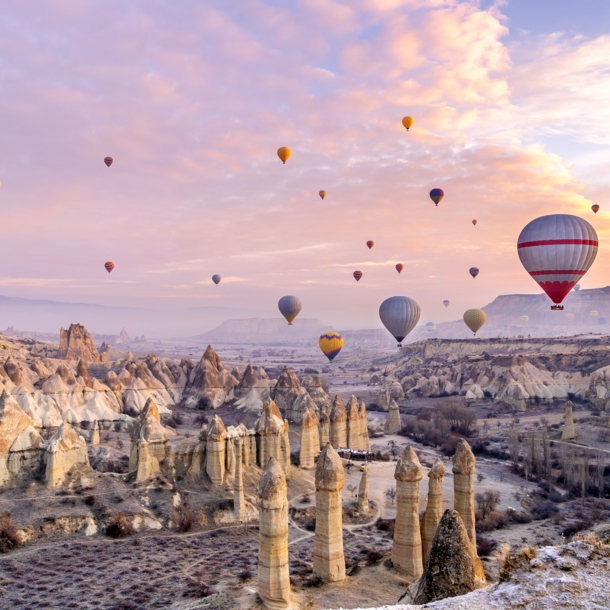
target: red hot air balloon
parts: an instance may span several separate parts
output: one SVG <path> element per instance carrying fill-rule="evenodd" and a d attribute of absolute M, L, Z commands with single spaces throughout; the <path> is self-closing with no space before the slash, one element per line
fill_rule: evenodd
<path fill-rule="evenodd" d="M 600 207 L 598 204 L 593 204 L 591 208 L 592 210 L 595 214 L 599 211 Z"/>
<path fill-rule="evenodd" d="M 473 218 L 472 223 L 475 227 L 477 225 L 477 221 L 478 220 L 474 219 Z"/>
<path fill-rule="evenodd" d="M 473 267 L 469 269 L 469 271 L 470 275 L 474 278 L 473 279 L 479 274 L 479 269 L 475 267 Z"/>
<path fill-rule="evenodd" d="M 398 273 L 400 274 L 404 268 L 404 265 L 400 263 L 397 263 L 395 267 Z"/>
<path fill-rule="evenodd" d="M 111 273 L 115 266 L 115 265 L 113 262 L 109 261 L 105 263 L 104 266 L 108 273 Z"/>
<path fill-rule="evenodd" d="M 105 163 L 107 167 L 109 167 L 111 166 L 113 162 L 113 158 L 111 157 L 105 157 L 104 159 L 104 163 Z"/>
<path fill-rule="evenodd" d="M 537 218 L 529 223 L 520 233 L 517 246 L 519 258 L 526 270 L 552 300 L 554 304 L 551 309 L 564 310 L 560 304 L 571 290 L 593 264 L 598 250 L 598 237 L 593 227 L 585 220 L 576 216 L 564 214 L 555 214 Z"/>
<path fill-rule="evenodd" d="M 356 280 L 358 283 L 364 274 L 362 272 L 357 270 L 353 272 L 353 276 Z"/>
<path fill-rule="evenodd" d="M 366 242 L 367 247 L 371 250 L 374 245 L 374 242 L 371 240 L 370 240 Z"/>
<path fill-rule="evenodd" d="M 432 200 L 435 204 L 437 207 L 439 202 L 443 199 L 444 195 L 444 191 L 439 188 L 435 188 L 431 190 L 429 195 Z"/>

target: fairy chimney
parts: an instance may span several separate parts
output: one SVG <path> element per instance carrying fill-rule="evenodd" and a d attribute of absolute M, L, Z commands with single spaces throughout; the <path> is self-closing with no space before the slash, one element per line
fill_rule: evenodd
<path fill-rule="evenodd" d="M 301 434 L 299 456 L 299 463 L 302 468 L 310 469 L 315 467 L 315 459 L 320 451 L 320 444 L 318 426 L 319 421 L 313 409 L 306 409 L 302 416 L 301 427 Z"/>
<path fill-rule="evenodd" d="M 388 414 L 384 429 L 384 433 L 391 435 L 399 433 L 401 431 L 402 427 L 400 416 L 399 407 L 395 400 L 392 399 L 390 402 Z"/>
<path fill-rule="evenodd" d="M 358 507 L 361 512 L 368 513 L 370 509 L 369 504 L 369 492 L 368 473 L 368 469 L 365 468 L 362 474 L 358 492 Z"/>
<path fill-rule="evenodd" d="M 59 427 L 54 436 L 50 439 L 46 445 L 46 453 L 44 458 L 46 463 L 45 480 L 47 485 L 51 487 L 56 487 L 60 485 L 73 466 L 80 464 L 89 466 L 88 454 L 85 440 L 75 432 L 69 423 L 63 422 Z"/>
<path fill-rule="evenodd" d="M 368 431 L 368 421 L 365 402 L 361 402 L 359 412 L 361 423 L 361 449 L 366 451 L 370 451 L 370 441 Z"/>
<path fill-rule="evenodd" d="M 347 447 L 354 449 L 361 449 L 361 421 L 359 415 L 358 402 L 355 396 L 352 395 L 346 407 L 347 417 Z"/>
<path fill-rule="evenodd" d="M 430 551 L 437 528 L 443 513 L 443 490 L 442 486 L 445 473 L 445 468 L 441 459 L 438 457 L 428 473 L 428 492 L 427 505 L 421 523 L 422 551 L 423 564 L 425 565 Z"/>
<path fill-rule="evenodd" d="M 340 396 L 336 394 L 330 416 L 330 429 L 329 433 L 331 445 L 336 449 L 339 448 L 347 448 L 347 413 L 343 402 Z"/>
<path fill-rule="evenodd" d="M 272 399 L 267 398 L 263 406 L 263 412 L 255 424 L 255 429 L 258 439 L 258 456 L 260 468 L 264 467 L 270 457 L 275 457 L 287 474 L 290 463 L 289 424 L 283 418 L 276 404 Z"/>
<path fill-rule="evenodd" d="M 238 521 L 243 521 L 245 517 L 245 503 L 242 472 L 243 466 L 242 448 L 243 440 L 241 436 L 237 436 L 234 440 L 235 454 L 235 466 L 234 489 L 234 508 L 235 516 Z"/>
<path fill-rule="evenodd" d="M 319 427 L 320 449 L 326 446 L 330 440 L 329 437 L 330 420 L 328 415 L 326 413 L 322 412 L 319 417 Z"/>
<path fill-rule="evenodd" d="M 562 433 L 561 440 L 573 440 L 577 438 L 575 430 L 574 422 L 573 417 L 573 405 L 571 401 L 567 401 L 565 407 L 565 418 L 564 425 Z"/>
<path fill-rule="evenodd" d="M 214 486 L 222 486 L 225 476 L 226 452 L 226 440 L 227 436 L 226 429 L 222 420 L 215 414 L 208 429 L 206 437 L 206 471 Z"/>
<path fill-rule="evenodd" d="M 94 420 L 90 438 L 90 444 L 93 445 L 99 445 L 100 441 L 100 435 L 98 421 Z"/>

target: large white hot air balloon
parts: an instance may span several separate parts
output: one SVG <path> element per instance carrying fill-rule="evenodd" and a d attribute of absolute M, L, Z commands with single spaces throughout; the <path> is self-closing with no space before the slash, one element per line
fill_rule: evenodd
<path fill-rule="evenodd" d="M 418 322 L 420 317 L 421 311 L 420 307 L 415 300 L 404 296 L 395 296 L 387 299 L 380 305 L 379 312 L 380 319 L 386 328 L 398 342 L 400 348 L 402 340 L 411 332 Z"/>
<path fill-rule="evenodd" d="M 281 314 L 285 317 L 288 322 L 288 325 L 292 325 L 293 320 L 297 317 L 302 308 L 302 304 L 299 298 L 295 296 L 288 295 L 281 298 L 278 303 L 278 307 Z"/>
<path fill-rule="evenodd" d="M 529 223 L 521 232 L 518 239 L 518 254 L 522 264 L 553 302 L 551 309 L 564 310 L 560 304 L 576 283 L 581 280 L 596 258 L 598 247 L 598 237 L 593 227 L 586 221 L 579 217 L 565 214 L 555 214 L 537 218 Z"/>

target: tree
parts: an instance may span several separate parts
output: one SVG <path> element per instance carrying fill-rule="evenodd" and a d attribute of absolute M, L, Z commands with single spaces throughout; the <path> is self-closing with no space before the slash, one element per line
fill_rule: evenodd
<path fill-rule="evenodd" d="M 510 455 L 514 470 L 518 472 L 519 462 L 520 445 L 519 436 L 519 432 L 518 427 L 515 423 L 510 427 L 508 440 L 509 444 L 509 449 Z"/>
<path fill-rule="evenodd" d="M 500 492 L 495 490 L 487 490 L 483 492 L 475 494 L 475 501 L 477 508 L 480 512 L 481 520 L 484 520 L 491 513 L 496 510 L 501 498 Z"/>
<path fill-rule="evenodd" d="M 394 501 L 396 497 L 397 493 L 395 487 L 388 487 L 384 493 L 384 494 L 387 498 L 391 500 L 392 505 L 394 505 Z"/>

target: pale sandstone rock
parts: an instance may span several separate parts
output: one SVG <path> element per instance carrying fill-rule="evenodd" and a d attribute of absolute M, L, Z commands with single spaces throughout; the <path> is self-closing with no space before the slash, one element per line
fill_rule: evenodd
<path fill-rule="evenodd" d="M 315 459 L 320 451 L 320 443 L 318 426 L 319 422 L 313 408 L 307 408 L 303 414 L 301 424 L 301 433 L 299 455 L 299 463 L 301 468 L 310 469 L 315 467 Z"/>
<path fill-rule="evenodd" d="M 239 381 L 241 381 L 243 374 L 239 368 L 238 366 L 234 366 L 234 367 L 231 372 L 232 376 Z"/>
<path fill-rule="evenodd" d="M 136 444 L 137 459 L 136 482 L 143 482 L 159 474 L 160 470 L 159 461 L 149 452 L 149 443 L 143 439 L 139 439 Z"/>
<path fill-rule="evenodd" d="M 573 417 L 573 405 L 571 401 L 567 401 L 565 407 L 565 416 L 563 429 L 562 433 L 561 440 L 573 440 L 577 438 L 575 430 L 574 422 Z"/>
<path fill-rule="evenodd" d="M 400 416 L 399 406 L 393 398 L 390 402 L 388 416 L 385 425 L 384 429 L 384 433 L 389 435 L 396 434 L 401 431 L 402 427 Z"/>
<path fill-rule="evenodd" d="M 55 487 L 61 484 L 67 474 L 73 466 L 80 464 L 89 465 L 88 455 L 85 440 L 74 431 L 70 424 L 64 422 L 59 428 L 55 435 L 49 440 L 46 446 L 45 458 L 46 464 L 45 480 L 47 485 L 51 487 Z"/>
<path fill-rule="evenodd" d="M 392 554 L 392 561 L 395 568 L 403 572 L 410 578 L 414 580 L 420 577 L 423 571 L 422 554 L 422 546 L 419 517 L 419 488 L 423 473 L 419 460 L 412 447 L 408 446 L 398 461 L 394 475 L 397 483 L 396 510 L 396 518 Z"/>
<path fill-rule="evenodd" d="M 243 444 L 243 439 L 240 435 L 233 440 L 235 448 L 235 464 L 234 491 L 234 508 L 235 518 L 240 522 L 244 520 L 246 514 L 242 472 L 243 466 L 242 448 Z"/>
<path fill-rule="evenodd" d="M 319 417 L 319 428 L 320 446 L 321 448 L 325 447 L 328 442 L 330 442 L 329 436 L 330 426 L 330 421 L 329 417 L 326 413 L 322 412 Z"/>
<path fill-rule="evenodd" d="M 289 429 L 288 422 L 284 421 L 278 408 L 273 400 L 268 399 L 263 407 L 263 412 L 255 425 L 255 429 L 258 441 L 258 459 L 261 469 L 266 464 L 270 457 L 274 457 L 280 464 L 287 474 L 290 463 L 290 447 L 288 435 Z"/>
<path fill-rule="evenodd" d="M 342 460 L 329 442 L 321 452 L 318 459 L 315 476 L 316 492 L 316 514 L 314 552 L 313 572 L 319 575 L 328 582 L 338 582 L 345 579 L 345 563 L 343 547 L 342 518 L 342 495 L 341 491 L 344 485 L 344 472 Z"/>
<path fill-rule="evenodd" d="M 221 486 L 225 478 L 226 450 L 226 437 L 227 439 L 226 429 L 221 419 L 215 415 L 207 431 L 206 438 L 206 471 L 214 486 Z"/>
<path fill-rule="evenodd" d="M 329 440 L 334 449 L 347 447 L 347 413 L 343 402 L 340 396 L 336 395 L 334 399 L 333 406 L 329 417 L 330 421 Z"/>
<path fill-rule="evenodd" d="M 361 422 L 359 413 L 358 402 L 355 396 L 352 395 L 346 407 L 347 417 L 347 442 L 346 446 L 353 449 L 362 449 L 361 444 L 361 440 L 362 436 L 361 431 Z"/>
<path fill-rule="evenodd" d="M 100 434 L 99 430 L 98 421 L 94 419 L 93 427 L 91 433 L 90 445 L 99 445 L 100 441 Z"/>
<path fill-rule="evenodd" d="M 188 385 L 185 391 L 186 400 L 185 405 L 195 407 L 201 399 L 206 402 L 211 408 L 216 408 L 234 396 L 234 388 L 240 383 L 230 373 L 213 348 L 208 346 L 200 361 L 190 372 Z"/>
<path fill-rule="evenodd" d="M 366 451 L 370 451 L 370 440 L 368 432 L 368 421 L 366 407 L 365 403 L 361 402 L 359 410 L 360 417 L 361 423 L 361 441 L 360 446 L 362 450 Z"/>
<path fill-rule="evenodd" d="M 359 510 L 365 513 L 368 513 L 370 509 L 369 502 L 369 492 L 368 473 L 368 469 L 365 469 L 362 474 L 358 492 L 358 506 Z"/>
<path fill-rule="evenodd" d="M 259 509 L 259 543 L 258 566 L 258 592 L 264 606 L 271 609 L 290 608 L 290 584 L 288 550 L 288 513 L 287 488 L 284 470 L 274 457 L 270 457 L 257 488 L 257 502 Z"/>
<path fill-rule="evenodd" d="M 81 359 L 86 361 L 101 362 L 102 358 L 95 346 L 91 336 L 84 326 L 77 324 L 71 324 L 68 330 L 60 328 L 60 343 L 57 357 L 60 359 L 72 360 Z"/>
<path fill-rule="evenodd" d="M 300 394 L 304 391 L 296 374 L 287 367 L 284 367 L 272 392 L 271 396 L 279 408 L 284 411 L 291 408 L 291 407 Z"/>
<path fill-rule="evenodd" d="M 441 459 L 437 458 L 432 467 L 428 473 L 428 492 L 427 505 L 421 523 L 422 551 L 423 564 L 425 565 L 430 551 L 437 528 L 443 513 L 443 490 L 442 486 L 445 473 L 445 468 Z"/>
<path fill-rule="evenodd" d="M 332 402 L 331 398 L 325 390 L 324 390 L 322 381 L 317 375 L 309 374 L 303 380 L 301 385 L 305 389 L 312 399 L 317 407 L 316 415 L 322 412 L 329 414 L 332 407 Z"/>
<path fill-rule="evenodd" d="M 294 402 L 291 407 L 285 410 L 286 419 L 296 423 L 301 423 L 305 410 L 312 410 L 317 416 L 320 411 L 318 407 L 308 392 L 303 391 Z"/>

